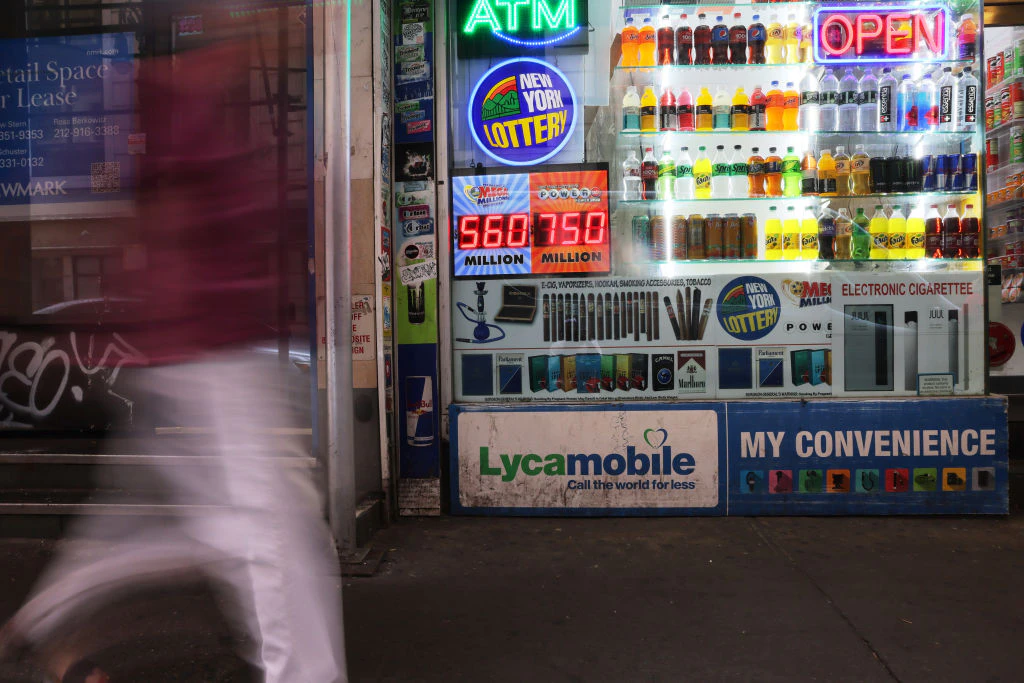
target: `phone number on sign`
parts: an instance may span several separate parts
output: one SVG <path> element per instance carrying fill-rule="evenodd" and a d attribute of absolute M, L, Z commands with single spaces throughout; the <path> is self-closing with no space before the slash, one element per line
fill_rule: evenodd
<path fill-rule="evenodd" d="M 111 125 L 107 126 L 89 126 L 69 128 L 55 128 L 53 137 L 57 139 L 73 137 L 89 137 L 96 136 L 103 137 L 120 135 L 120 129 L 118 125 Z"/>
<path fill-rule="evenodd" d="M 44 157 L 32 157 L 6 158 L 0 157 L 0 168 L 10 169 L 13 168 L 19 168 L 40 167 L 44 166 Z"/>
<path fill-rule="evenodd" d="M 42 140 L 44 136 L 43 130 L 29 129 L 22 129 L 20 130 L 4 130 L 0 131 L 0 141 L 21 141 Z"/>

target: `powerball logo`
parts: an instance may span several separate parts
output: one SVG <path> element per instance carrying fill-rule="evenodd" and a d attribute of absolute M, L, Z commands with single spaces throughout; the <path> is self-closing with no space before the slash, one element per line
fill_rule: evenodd
<path fill-rule="evenodd" d="M 478 207 L 491 206 L 505 202 L 510 198 L 509 188 L 505 186 L 493 185 L 468 185 L 463 187 L 465 195 Z"/>

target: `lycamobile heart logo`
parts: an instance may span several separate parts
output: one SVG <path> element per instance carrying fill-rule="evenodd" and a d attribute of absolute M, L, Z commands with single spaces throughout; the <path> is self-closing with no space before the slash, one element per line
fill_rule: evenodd
<path fill-rule="evenodd" d="M 644 431 L 644 440 L 650 447 L 656 449 L 661 447 L 667 440 L 667 430 L 662 428 L 660 429 L 648 429 Z M 651 437 L 657 438 L 657 434 L 661 436 L 660 440 L 655 444 Z"/>

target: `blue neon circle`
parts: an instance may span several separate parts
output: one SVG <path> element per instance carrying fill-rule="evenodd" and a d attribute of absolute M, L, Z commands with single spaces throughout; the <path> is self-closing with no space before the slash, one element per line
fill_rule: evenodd
<path fill-rule="evenodd" d="M 530 166 L 541 163 L 550 159 L 559 153 L 569 141 L 574 132 L 577 117 L 578 103 L 577 96 L 568 78 L 557 68 L 539 59 L 523 57 L 510 59 L 495 65 L 479 78 L 472 91 L 469 105 L 467 109 L 467 119 L 470 131 L 476 145 L 486 154 L 499 163 L 512 166 Z M 506 159 L 491 151 L 481 140 L 477 132 L 473 115 L 476 102 L 476 98 L 481 86 L 494 72 L 513 64 L 519 64 L 527 62 L 537 64 L 556 75 L 561 80 L 572 99 L 572 116 L 562 140 L 556 147 L 545 155 L 537 158 L 521 161 Z"/>
<path fill-rule="evenodd" d="M 492 32 L 495 37 L 508 43 L 519 47 L 536 48 L 550 46 L 567 39 L 579 32 L 583 27 L 577 26 L 562 34 L 548 39 L 540 40 L 527 40 L 516 38 L 496 30 Z"/>

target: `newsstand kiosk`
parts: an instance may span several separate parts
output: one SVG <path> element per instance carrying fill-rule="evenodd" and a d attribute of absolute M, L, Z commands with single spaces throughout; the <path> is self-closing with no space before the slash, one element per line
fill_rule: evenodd
<path fill-rule="evenodd" d="M 654 4 L 640 0 L 453 0 L 437 15 L 447 23 L 446 95 L 437 112 L 447 118 L 447 220 L 440 221 L 442 297 L 448 297 L 449 338 L 442 342 L 442 405 L 447 405 L 450 447 L 448 475 L 452 512 L 470 514 L 633 515 L 1007 513 L 1008 503 L 1006 401 L 987 394 L 985 249 L 979 227 L 984 201 L 980 4 L 969 2 Z"/>

